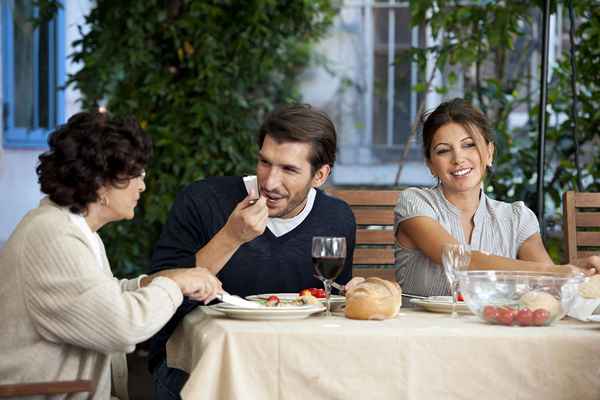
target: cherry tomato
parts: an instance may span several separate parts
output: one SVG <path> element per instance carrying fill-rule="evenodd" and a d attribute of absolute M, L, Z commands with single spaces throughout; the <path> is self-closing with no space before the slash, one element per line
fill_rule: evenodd
<path fill-rule="evenodd" d="M 279 304 L 280 302 L 280 298 L 279 300 L 278 296 L 272 295 L 267 299 L 267 303 L 265 303 L 269 306 L 275 306 Z"/>
<path fill-rule="evenodd" d="M 550 317 L 550 313 L 547 310 L 543 309 L 536 309 L 533 313 L 533 315 L 532 320 L 534 325 L 538 326 L 542 326 L 546 324 Z"/>
<path fill-rule="evenodd" d="M 497 315 L 498 315 L 497 308 L 493 306 L 489 305 L 488 305 L 484 307 L 483 312 L 483 316 L 485 321 L 492 323 L 496 323 Z"/>
<path fill-rule="evenodd" d="M 514 322 L 516 322 L 516 320 L 519 310 L 518 308 L 510 308 L 512 309 L 513 317 Z"/>
<path fill-rule="evenodd" d="M 457 296 L 457 301 L 462 302 L 464 302 L 464 298 L 462 294 L 463 293 L 458 293 Z"/>
<path fill-rule="evenodd" d="M 530 309 L 526 308 L 522 308 L 524 309 L 519 310 L 516 317 L 516 322 L 521 326 L 528 326 L 532 325 L 533 321 L 533 313 Z"/>
<path fill-rule="evenodd" d="M 311 288 L 309 289 L 312 295 L 317 298 L 324 298 L 326 297 L 325 290 L 320 288 Z"/>
<path fill-rule="evenodd" d="M 514 311 L 512 308 L 506 307 L 499 307 L 497 310 L 497 321 L 502 324 L 504 325 L 511 326 L 513 322 L 514 318 Z"/>

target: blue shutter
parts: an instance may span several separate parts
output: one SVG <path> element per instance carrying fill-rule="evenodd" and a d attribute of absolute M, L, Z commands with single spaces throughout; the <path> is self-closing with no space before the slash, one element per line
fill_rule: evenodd
<path fill-rule="evenodd" d="M 47 136 L 56 126 L 64 122 L 64 85 L 66 80 L 65 65 L 65 33 L 64 10 L 60 9 L 52 21 L 34 30 L 28 39 L 31 45 L 20 40 L 20 36 L 15 34 L 15 28 L 25 27 L 24 16 L 19 14 L 19 19 L 15 20 L 15 7 L 25 8 L 27 2 L 17 0 L 13 1 L 2 1 L 2 54 L 3 76 L 3 139 L 5 148 L 47 148 Z M 22 70 L 17 70 L 15 55 L 17 50 L 21 50 L 31 48 L 31 54 L 21 54 L 21 58 L 29 56 L 31 65 L 21 65 L 18 67 L 28 69 L 24 76 Z M 15 119 L 16 112 L 25 112 L 25 118 Z M 37 10 L 33 9 L 33 15 L 37 15 Z M 47 56 L 43 60 L 42 55 Z"/>

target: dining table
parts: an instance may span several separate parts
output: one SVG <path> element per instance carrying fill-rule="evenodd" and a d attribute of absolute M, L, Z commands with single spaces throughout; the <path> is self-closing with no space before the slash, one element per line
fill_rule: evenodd
<path fill-rule="evenodd" d="M 420 309 L 402 308 L 396 318 L 385 320 L 352 320 L 339 313 L 329 316 L 320 314 L 297 320 L 244 320 L 232 319 L 210 307 L 199 307 L 185 317 L 167 344 L 167 362 L 169 366 L 186 371 L 189 377 L 181 393 L 182 399 L 420 399 L 476 399 L 480 400 L 507 399 L 552 399 L 577 400 L 600 399 L 600 323 L 583 322 L 567 318 L 547 327 L 512 327 L 488 324 L 474 315 L 463 315 L 456 319 L 447 314 L 427 312 Z"/>

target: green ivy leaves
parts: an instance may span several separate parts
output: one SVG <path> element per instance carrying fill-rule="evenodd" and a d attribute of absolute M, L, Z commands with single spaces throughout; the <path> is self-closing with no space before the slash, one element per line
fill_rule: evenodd
<path fill-rule="evenodd" d="M 176 193 L 188 183 L 207 176 L 245 174 L 254 170 L 257 150 L 255 137 L 261 118 L 277 104 L 298 98 L 296 78 L 310 59 L 312 43 L 322 36 L 331 22 L 335 12 L 332 2 L 327 0 L 293 1 L 255 0 L 240 2 L 216 0 L 133 0 L 126 2 L 118 0 L 101 0 L 86 18 L 90 29 L 77 44 L 81 47 L 72 56 L 74 61 L 81 62 L 85 66 L 71 77 L 71 81 L 84 95 L 84 107 L 91 108 L 105 101 L 109 112 L 118 115 L 134 114 L 153 138 L 155 155 L 148 169 L 147 188 L 133 221 L 111 224 L 100 232 L 106 243 L 113 268 L 118 275 L 136 274 L 146 270 L 151 252 Z"/>

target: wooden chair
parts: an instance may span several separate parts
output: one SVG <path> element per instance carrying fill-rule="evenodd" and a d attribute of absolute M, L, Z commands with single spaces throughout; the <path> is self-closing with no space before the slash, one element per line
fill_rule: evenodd
<path fill-rule="evenodd" d="M 589 193 L 568 191 L 563 194 L 563 213 L 564 223 L 563 227 L 565 234 L 567 261 L 572 264 L 579 258 L 583 258 L 595 254 L 600 254 L 600 193 Z"/>
<path fill-rule="evenodd" d="M 90 393 L 94 392 L 95 388 L 91 380 L 76 380 L 74 381 L 46 382 L 17 384 L 6 384 L 0 385 L 0 398 L 7 397 L 26 397 L 40 395 L 52 395 L 76 393 L 88 392 Z"/>
<path fill-rule="evenodd" d="M 357 226 L 355 250 L 353 260 L 353 276 L 374 277 L 395 281 L 395 256 L 394 252 L 395 238 L 393 229 L 394 221 L 394 214 L 393 210 L 399 194 L 399 190 L 338 190 L 332 189 L 327 191 L 331 195 L 341 199 L 350 205 L 355 217 Z"/>

